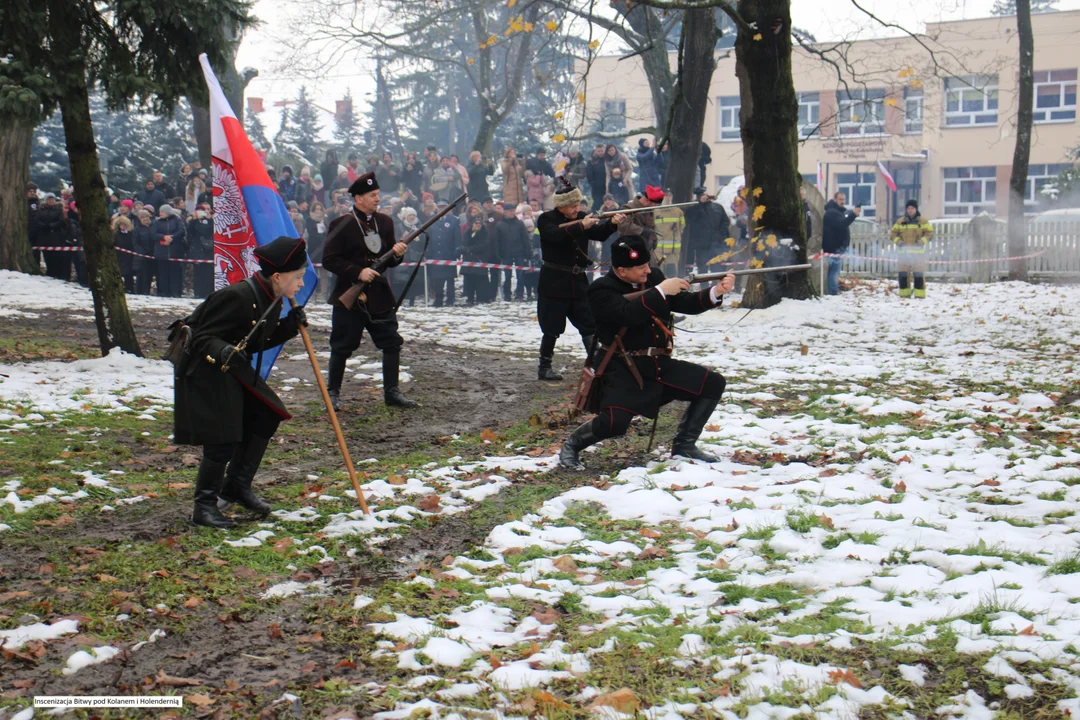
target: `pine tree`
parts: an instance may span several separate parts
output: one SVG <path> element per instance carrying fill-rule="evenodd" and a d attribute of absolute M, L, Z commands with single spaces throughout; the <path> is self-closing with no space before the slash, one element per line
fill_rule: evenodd
<path fill-rule="evenodd" d="M 353 100 L 350 89 L 346 94 L 343 100 L 343 110 L 335 115 L 333 136 L 336 141 L 343 156 L 354 149 L 359 139 L 359 125 L 353 107 Z"/>
<path fill-rule="evenodd" d="M 991 12 L 992 15 L 999 16 L 1010 16 L 1016 14 L 1016 0 L 996 0 Z M 1056 11 L 1056 7 L 1058 0 L 1031 0 L 1031 13 L 1041 13 L 1052 12 Z"/>
<path fill-rule="evenodd" d="M 288 116 L 289 128 L 285 127 L 285 121 L 283 117 L 282 140 L 286 143 L 294 146 L 301 159 L 308 162 L 310 158 L 318 157 L 315 152 L 321 130 L 319 119 L 319 110 L 310 100 L 306 91 L 306 86 L 301 86 L 297 97 L 291 110 L 286 112 Z"/>
<path fill-rule="evenodd" d="M 249 138 L 257 149 L 261 148 L 268 151 L 271 149 L 271 144 L 266 135 L 266 129 L 258 113 L 250 111 L 245 115 L 245 130 Z"/>

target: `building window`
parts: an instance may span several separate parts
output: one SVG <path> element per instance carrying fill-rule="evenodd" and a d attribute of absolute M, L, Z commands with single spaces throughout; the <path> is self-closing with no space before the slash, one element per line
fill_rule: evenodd
<path fill-rule="evenodd" d="M 944 168 L 944 196 L 943 211 L 945 216 L 973 216 L 983 212 L 993 213 L 996 205 L 996 169 L 992 166 L 976 167 Z"/>
<path fill-rule="evenodd" d="M 1034 109 L 1033 118 L 1036 123 L 1071 121 L 1076 119 L 1077 69 L 1069 70 L 1042 71 L 1034 73 Z"/>
<path fill-rule="evenodd" d="M 840 173 L 836 174 L 837 184 L 837 191 L 844 193 L 847 199 L 846 207 L 851 208 L 862 206 L 862 217 L 876 217 L 876 173 Z"/>
<path fill-rule="evenodd" d="M 736 176 L 730 175 L 719 175 L 715 176 L 716 188 L 716 192 L 725 187 Z"/>
<path fill-rule="evenodd" d="M 1044 209 L 1050 199 L 1042 190 L 1045 186 L 1055 184 L 1060 174 L 1072 165 L 1064 164 L 1030 164 L 1028 171 L 1027 183 L 1025 189 L 1025 212 L 1037 212 Z"/>
<path fill-rule="evenodd" d="M 908 134 L 921 134 L 923 127 L 923 92 L 922 88 L 918 88 L 906 87 L 904 93 L 904 107 L 905 117 L 904 132 Z"/>
<path fill-rule="evenodd" d="M 946 110 L 945 115 L 945 126 L 955 126 L 997 125 L 998 116 L 998 82 L 997 75 L 972 75 L 945 79 Z"/>
<path fill-rule="evenodd" d="M 800 93 L 798 97 L 798 120 L 800 137 L 805 138 L 820 134 L 820 95 L 817 91 L 808 93 Z"/>
<path fill-rule="evenodd" d="M 885 88 L 865 88 L 837 92 L 838 107 L 838 125 L 839 135 L 874 135 L 884 133 L 884 110 Z"/>
<path fill-rule="evenodd" d="M 739 116 L 741 101 L 739 96 L 725 96 L 719 98 L 719 141 L 741 140 Z"/>
<path fill-rule="evenodd" d="M 600 126 L 605 130 L 622 130 L 626 128 L 626 101 L 619 99 L 604 99 L 601 104 L 601 113 Z"/>

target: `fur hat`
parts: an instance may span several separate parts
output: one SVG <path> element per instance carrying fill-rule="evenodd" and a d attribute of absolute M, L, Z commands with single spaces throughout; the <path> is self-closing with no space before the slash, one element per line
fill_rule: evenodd
<path fill-rule="evenodd" d="M 576 188 L 571 186 L 562 188 L 555 193 L 554 200 L 554 204 L 556 208 L 561 208 L 579 205 L 584 199 L 580 191 Z"/>
<path fill-rule="evenodd" d="M 357 177 L 349 188 L 349 193 L 354 196 L 360 196 L 373 191 L 379 190 L 379 186 L 375 174 L 371 172 L 367 172 Z"/>

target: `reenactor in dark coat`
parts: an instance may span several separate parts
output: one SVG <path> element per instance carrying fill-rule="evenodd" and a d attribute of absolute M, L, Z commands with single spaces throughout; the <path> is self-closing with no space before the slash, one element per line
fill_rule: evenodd
<path fill-rule="evenodd" d="M 188 245 L 188 258 L 193 259 L 212 261 L 214 257 L 214 228 L 208 206 L 198 203 L 193 218 L 188 221 L 186 227 L 186 237 Z M 193 270 L 193 292 L 195 298 L 207 298 L 214 288 L 214 265 L 209 263 L 195 263 Z"/>
<path fill-rule="evenodd" d="M 369 172 L 358 177 L 349 188 L 354 206 L 350 212 L 331 221 L 323 254 L 323 266 L 337 276 L 336 284 L 328 299 L 333 308 L 330 342 L 331 354 L 328 373 L 328 390 L 335 410 L 339 408 L 339 399 L 347 360 L 360 345 L 364 331 L 368 331 L 376 348 L 383 352 L 384 402 L 389 406 L 414 407 L 418 404 L 406 398 L 399 389 L 400 349 L 404 342 L 398 331 L 395 297 L 387 279 L 371 268 L 380 256 L 392 250 L 396 257 L 391 266 L 395 267 L 402 262 L 408 246 L 395 240 L 394 221 L 390 216 L 376 212 L 380 199 L 379 186 L 374 174 Z M 365 290 L 366 300 L 364 309 L 344 307 L 339 300 L 341 294 L 358 281 L 369 283 Z"/>
<path fill-rule="evenodd" d="M 680 423 L 671 448 L 672 455 L 716 463 L 716 457 L 697 448 L 696 441 L 720 399 L 726 382 L 721 375 L 702 366 L 673 358 L 673 312 L 688 315 L 699 314 L 721 305 L 721 295 L 733 289 L 735 277 L 728 275 L 714 287 L 697 292 L 689 292 L 689 284 L 682 278 L 666 279 L 661 271 L 649 266 L 649 247 L 640 236 L 623 236 L 615 240 L 612 250 L 612 270 L 589 286 L 588 298 L 597 323 L 600 346 L 597 356 L 605 353 L 616 336 L 625 329 L 621 339 L 623 352 L 616 351 L 600 379 L 599 413 L 572 433 L 560 450 L 560 463 L 568 468 L 585 469 L 578 456 L 582 450 L 604 439 L 624 435 L 634 415 L 656 418 L 660 407 L 674 400 L 688 401 L 689 405 Z"/>
<path fill-rule="evenodd" d="M 179 444 L 204 446 L 196 483 L 192 523 L 226 529 L 236 523 L 220 513 L 236 502 L 261 516 L 270 513 L 270 506 L 253 493 L 251 486 L 266 449 L 280 422 L 291 417 L 284 404 L 259 373 L 263 351 L 284 343 L 299 333 L 298 324 L 307 324 L 303 308 L 294 306 L 286 317 L 280 319 L 279 297 L 293 298 L 302 287 L 307 258 L 304 240 L 282 237 L 254 251 L 261 269 L 249 278 L 212 293 L 184 322 L 193 329 L 188 358 L 175 368 L 174 440 Z M 273 303 L 275 307 L 258 323 Z M 250 357 L 257 353 L 254 367 Z"/>
<path fill-rule="evenodd" d="M 462 231 L 457 217 L 452 212 L 434 224 L 429 230 L 430 242 L 428 253 L 428 259 L 453 261 L 460 259 L 461 251 Z M 445 304 L 452 307 L 455 303 L 455 283 L 457 276 L 457 267 L 442 265 L 431 265 L 427 269 L 429 280 L 434 289 L 434 307 L 441 307 Z M 438 209 L 443 209 L 447 203 L 441 203 Z"/>
<path fill-rule="evenodd" d="M 539 278 L 537 310 L 538 321 L 543 334 L 539 354 L 538 378 L 542 380 L 560 381 L 563 377 L 552 369 L 553 354 L 558 337 L 564 332 L 567 318 L 580 333 L 587 352 L 591 346 L 595 325 L 586 295 L 588 287 L 584 272 L 593 264 L 588 253 L 589 240 L 603 241 L 611 235 L 613 226 L 579 210 L 583 197 L 577 188 L 565 187 L 555 193 L 555 209 L 541 214 L 537 221 L 542 253 L 542 262 Z M 626 218 L 620 214 L 612 218 L 616 226 Z M 559 226 L 578 221 L 566 227 Z"/>

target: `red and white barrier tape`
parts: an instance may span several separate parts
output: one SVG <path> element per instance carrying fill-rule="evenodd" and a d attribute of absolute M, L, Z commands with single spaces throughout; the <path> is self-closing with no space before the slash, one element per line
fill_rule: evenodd
<path fill-rule="evenodd" d="M 83 247 L 79 246 L 38 246 L 31 249 L 35 251 L 42 251 L 79 252 L 83 251 Z M 199 264 L 213 264 L 215 260 L 179 258 L 168 258 L 169 261 L 176 262 Z M 124 248 L 114 248 L 116 251 L 121 252 L 145 259 L 157 259 L 152 256 L 140 253 Z"/>
<path fill-rule="evenodd" d="M 929 260 L 926 264 L 937 265 L 964 264 L 976 264 L 1031 259 L 1045 254 L 1047 250 L 1043 249 L 1036 253 L 1021 256 L 968 260 Z M 867 256 L 849 254 L 827 253 L 822 252 L 808 258 L 812 260 L 824 257 L 835 258 L 845 258 L 863 260 L 876 260 L 895 263 L 900 261 L 899 257 Z"/>

